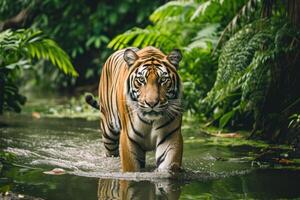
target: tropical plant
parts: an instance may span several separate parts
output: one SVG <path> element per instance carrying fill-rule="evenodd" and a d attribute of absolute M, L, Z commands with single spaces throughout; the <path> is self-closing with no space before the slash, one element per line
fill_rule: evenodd
<path fill-rule="evenodd" d="M 75 77 L 78 75 L 73 66 L 68 55 L 58 46 L 56 42 L 46 37 L 41 31 L 32 29 L 21 29 L 14 31 L 10 30 L 6 30 L 0 33 L 0 114 L 2 114 L 4 110 L 12 110 L 18 112 L 22 109 L 19 107 L 25 103 L 25 97 L 19 93 L 17 82 L 20 78 L 19 74 L 21 69 L 27 69 L 32 67 L 36 60 L 49 60 L 53 65 L 57 67 L 65 73 Z"/>
<path fill-rule="evenodd" d="M 251 137 L 258 137 L 276 141 L 293 141 L 300 136 L 299 129 L 297 134 L 291 133 L 288 128 L 288 117 L 300 111 L 299 98 L 299 81 L 300 71 L 297 67 L 300 61 L 299 52 L 300 42 L 299 19 L 299 14 L 296 14 L 297 6 L 295 1 L 261 1 L 261 16 L 258 20 L 243 27 L 235 34 L 230 39 L 223 47 L 219 58 L 217 76 L 214 86 L 203 101 L 206 109 L 205 112 L 222 128 L 229 125 L 236 127 L 239 123 L 249 127 L 254 123 Z"/>
<path fill-rule="evenodd" d="M 264 102 L 267 100 L 267 94 L 271 87 L 272 82 L 277 81 L 273 71 L 275 70 L 273 65 L 278 62 L 279 55 L 293 53 L 296 49 L 291 43 L 294 37 L 299 37 L 299 32 L 292 32 L 292 27 L 284 20 L 259 20 L 246 26 L 233 36 L 225 45 L 219 58 L 219 64 L 216 81 L 212 89 L 204 100 L 207 109 L 206 113 L 210 113 L 214 120 L 218 120 L 221 128 L 225 127 L 229 122 L 233 123 L 241 120 L 246 121 L 245 117 L 252 116 L 248 120 L 249 124 L 253 124 L 253 119 L 262 112 Z"/>
<path fill-rule="evenodd" d="M 235 1 L 223 0 L 211 0 L 207 1 L 171 1 L 160 7 L 151 14 L 149 18 L 153 24 L 148 26 L 144 29 L 135 27 L 117 36 L 109 43 L 108 47 L 115 49 L 120 49 L 128 46 L 143 47 L 151 45 L 159 48 L 166 53 L 170 51 L 174 48 L 179 48 L 184 52 L 183 61 L 179 70 L 184 83 L 186 108 L 194 113 L 199 112 L 200 101 L 212 86 L 215 78 L 216 65 L 216 61 L 211 54 L 218 41 L 218 34 L 240 8 L 246 1 L 241 0 Z"/>
<path fill-rule="evenodd" d="M 149 17 L 153 24 L 143 28 L 134 28 L 116 37 L 110 42 L 109 47 L 116 49 L 132 46 L 142 47 L 150 45 L 156 46 L 166 52 L 174 48 L 181 48 L 184 53 L 183 67 L 179 71 L 184 81 L 185 101 L 189 110 L 204 113 L 213 123 L 221 128 L 230 127 L 250 127 L 254 124 L 252 136 L 258 136 L 278 141 L 278 138 L 283 138 L 289 134 L 284 133 L 288 126 L 287 119 L 294 113 L 299 111 L 299 80 L 300 72 L 296 66 L 299 65 L 299 18 L 300 8 L 295 0 L 249 0 L 245 1 L 215 0 L 197 1 L 171 1 L 160 7 Z"/>
<path fill-rule="evenodd" d="M 1 20 L 13 22 L 18 22 L 19 27 L 32 27 L 43 31 L 47 35 L 55 40 L 71 57 L 75 68 L 80 75 L 77 79 L 70 77 L 66 77 L 55 68 L 49 67 L 36 67 L 35 70 L 27 71 L 26 77 L 30 76 L 29 81 L 35 80 L 32 86 L 49 89 L 66 89 L 69 91 L 77 87 L 93 83 L 97 83 L 101 69 L 101 67 L 106 59 L 112 52 L 112 51 L 106 47 L 112 37 L 130 28 L 135 24 L 145 25 L 148 22 L 147 17 L 156 7 L 164 2 L 164 0 L 152 1 L 130 0 L 101 0 L 103 1 L 91 0 L 87 1 L 83 0 L 72 1 L 58 0 L 17 0 L 13 1 L 9 0 L 0 0 L 0 31 L 1 29 Z M 51 73 L 51 77 L 46 75 Z"/>

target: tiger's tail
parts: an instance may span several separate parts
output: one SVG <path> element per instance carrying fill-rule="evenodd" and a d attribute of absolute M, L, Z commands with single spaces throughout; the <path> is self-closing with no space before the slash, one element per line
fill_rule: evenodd
<path fill-rule="evenodd" d="M 100 110 L 100 106 L 97 100 L 95 100 L 93 96 L 91 94 L 87 94 L 86 96 L 85 94 L 85 99 L 86 103 L 87 103 L 94 108 L 98 110 Z"/>

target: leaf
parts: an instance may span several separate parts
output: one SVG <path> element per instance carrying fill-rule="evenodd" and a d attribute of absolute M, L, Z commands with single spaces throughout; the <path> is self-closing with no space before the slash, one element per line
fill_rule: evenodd
<path fill-rule="evenodd" d="M 33 41 L 28 44 L 25 44 L 26 49 L 29 46 L 28 51 L 29 55 L 34 58 L 34 57 L 41 58 L 48 60 L 50 60 L 53 65 L 58 67 L 60 69 L 65 73 L 67 74 L 71 74 L 73 76 L 78 76 L 78 75 L 73 66 L 71 63 L 69 56 L 52 40 L 50 39 L 46 39 L 42 38 L 39 40 L 30 40 Z"/>
<path fill-rule="evenodd" d="M 207 9 L 211 4 L 213 2 L 209 1 L 207 1 L 203 3 L 198 6 L 198 7 L 190 19 L 192 21 L 199 17 L 203 14 L 204 14 Z"/>
<path fill-rule="evenodd" d="M 228 112 L 221 117 L 219 123 L 220 128 L 221 128 L 223 129 L 233 117 L 235 113 L 235 110 L 231 110 L 233 111 Z"/>
<path fill-rule="evenodd" d="M 195 4 L 191 1 L 171 1 L 163 5 L 157 9 L 151 14 L 150 19 L 152 22 L 157 23 L 161 21 L 165 20 L 168 18 L 178 16 L 183 14 L 184 13 L 189 17 L 191 16 L 195 9 Z"/>
<path fill-rule="evenodd" d="M 241 134 L 237 133 L 223 133 L 219 132 L 216 134 L 211 134 L 216 137 L 227 138 L 240 138 L 243 136 Z"/>
<path fill-rule="evenodd" d="M 3 94 L 4 96 L 4 103 L 0 106 L 1 114 L 3 110 L 19 112 L 21 111 L 21 105 L 25 104 L 26 98 L 20 94 L 18 88 L 15 84 L 15 71 L 20 68 L 25 69 L 32 67 L 32 62 L 36 59 L 31 59 L 34 58 L 41 60 L 49 60 L 53 65 L 61 70 L 66 74 L 70 74 L 73 76 L 78 76 L 78 75 L 73 66 L 69 57 L 59 46 L 56 42 L 50 39 L 45 37 L 41 31 L 32 29 L 19 29 L 14 31 L 8 30 L 0 32 L 0 67 L 7 69 L 5 71 L 1 70 L 0 74 L 0 78 L 4 77 L 5 86 Z"/>
<path fill-rule="evenodd" d="M 43 172 L 44 174 L 55 175 L 62 175 L 66 173 L 64 169 L 59 168 L 55 168 L 50 171 L 47 171 Z"/>

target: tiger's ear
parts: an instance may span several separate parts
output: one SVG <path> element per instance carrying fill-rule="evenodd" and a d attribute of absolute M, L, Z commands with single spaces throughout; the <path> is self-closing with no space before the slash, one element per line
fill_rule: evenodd
<path fill-rule="evenodd" d="M 175 49 L 169 53 L 167 57 L 168 61 L 176 67 L 176 69 L 178 68 L 179 64 L 180 60 L 181 62 L 182 56 L 181 51 L 179 49 Z"/>
<path fill-rule="evenodd" d="M 129 67 L 134 64 L 135 61 L 139 58 L 137 54 L 131 49 L 126 49 L 123 56 L 124 60 L 125 60 Z"/>

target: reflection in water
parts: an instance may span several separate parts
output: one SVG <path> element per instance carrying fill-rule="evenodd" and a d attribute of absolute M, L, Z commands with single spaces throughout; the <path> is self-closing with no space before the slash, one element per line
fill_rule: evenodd
<path fill-rule="evenodd" d="M 123 180 L 107 179 L 99 179 L 98 186 L 98 200 L 104 200 L 108 199 L 123 200 L 131 199 L 136 200 L 141 200 L 139 199 L 145 200 L 166 199 L 175 200 L 179 199 L 181 191 L 179 184 L 169 181 L 158 182 L 154 183 L 149 181 L 138 181 L 140 182 Z"/>

